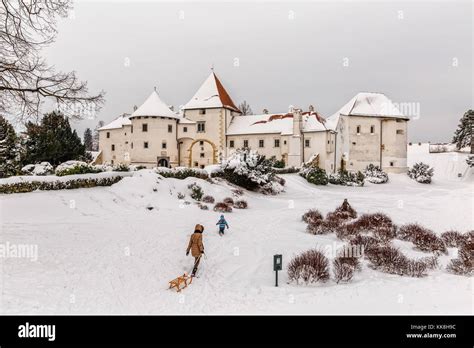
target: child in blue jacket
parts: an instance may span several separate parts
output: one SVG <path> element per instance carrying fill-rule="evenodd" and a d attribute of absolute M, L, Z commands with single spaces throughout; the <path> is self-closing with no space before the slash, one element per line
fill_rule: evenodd
<path fill-rule="evenodd" d="M 229 228 L 229 226 L 227 222 L 224 217 L 224 215 L 221 215 L 219 221 L 215 224 L 219 226 L 219 235 L 223 236 L 224 232 L 225 227 Z"/>

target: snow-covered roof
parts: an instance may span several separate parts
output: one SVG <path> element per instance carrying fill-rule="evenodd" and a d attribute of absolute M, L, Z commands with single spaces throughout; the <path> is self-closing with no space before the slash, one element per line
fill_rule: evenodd
<path fill-rule="evenodd" d="M 408 119 L 408 117 L 402 114 L 396 105 L 383 93 L 361 92 L 355 96 L 338 111 L 327 119 L 326 126 L 330 129 L 334 129 L 337 125 L 340 115 L 349 116 L 364 116 L 373 117 L 396 118 Z"/>
<path fill-rule="evenodd" d="M 179 124 L 195 124 L 196 122 L 184 117 L 180 117 L 179 120 Z"/>
<path fill-rule="evenodd" d="M 284 113 L 280 114 L 265 114 L 261 115 L 239 116 L 234 117 L 227 131 L 227 135 L 261 134 L 265 134 L 274 133 L 284 135 L 289 135 L 293 134 L 293 113 Z M 324 121 L 320 116 L 313 112 L 306 112 L 302 114 L 303 132 L 326 131 Z"/>
<path fill-rule="evenodd" d="M 129 119 L 130 115 L 131 114 L 123 114 L 108 124 L 98 129 L 98 130 L 102 130 L 119 129 L 127 125 L 131 125 L 131 120 Z"/>
<path fill-rule="evenodd" d="M 141 106 L 136 110 L 132 113 L 131 117 L 146 116 L 154 116 L 175 118 L 179 118 L 178 114 L 171 110 L 167 104 L 162 101 L 155 89 L 151 94 Z"/>
<path fill-rule="evenodd" d="M 240 111 L 235 105 L 231 98 L 213 71 L 211 73 L 188 103 L 184 104 L 183 110 L 190 109 L 213 108 L 225 107 L 235 111 L 240 112 Z"/>

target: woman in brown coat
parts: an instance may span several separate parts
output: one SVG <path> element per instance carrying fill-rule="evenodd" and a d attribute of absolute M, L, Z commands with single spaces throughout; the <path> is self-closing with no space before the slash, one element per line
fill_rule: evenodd
<path fill-rule="evenodd" d="M 202 254 L 204 254 L 204 248 L 202 240 L 202 234 L 204 230 L 203 226 L 199 224 L 198 223 L 195 227 L 195 231 L 194 232 L 191 236 L 189 242 L 186 252 L 186 254 L 188 257 L 190 249 L 192 255 L 195 259 L 194 267 L 192 272 L 192 276 L 195 276 Z"/>

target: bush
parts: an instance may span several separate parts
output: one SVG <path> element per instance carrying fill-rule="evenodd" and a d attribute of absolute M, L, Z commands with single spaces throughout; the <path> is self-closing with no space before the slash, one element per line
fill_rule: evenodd
<path fill-rule="evenodd" d="M 224 213 L 228 213 L 232 212 L 232 207 L 223 202 L 219 202 L 217 203 L 216 203 L 213 209 L 214 211 Z"/>
<path fill-rule="evenodd" d="M 365 179 L 367 181 L 374 184 L 380 184 L 388 182 L 388 174 L 382 171 L 381 168 L 372 164 L 369 164 L 364 171 Z"/>
<path fill-rule="evenodd" d="M 428 184 L 431 183 L 431 179 L 434 173 L 434 169 L 429 167 L 429 165 L 419 162 L 420 163 L 416 163 L 413 167 L 409 169 L 407 173 L 409 177 L 415 180 L 420 183 Z"/>
<path fill-rule="evenodd" d="M 206 195 L 202 197 L 201 201 L 205 203 L 209 203 L 213 204 L 215 201 L 214 197 L 213 197 L 209 195 Z"/>
<path fill-rule="evenodd" d="M 238 196 L 242 196 L 244 193 L 242 189 L 233 189 L 232 191 L 233 195 Z"/>
<path fill-rule="evenodd" d="M 135 172 L 136 171 L 146 169 L 147 167 L 143 165 L 138 165 L 134 167 Z"/>
<path fill-rule="evenodd" d="M 334 277 L 337 284 L 341 281 L 347 282 L 351 280 L 356 270 L 361 269 L 360 263 L 357 257 L 336 257 L 333 261 L 333 269 Z"/>
<path fill-rule="evenodd" d="M 365 254 L 371 264 L 372 268 L 380 270 L 386 273 L 402 275 L 404 274 L 406 269 L 408 260 L 398 249 L 391 246 L 382 246 L 374 248 L 365 251 Z"/>
<path fill-rule="evenodd" d="M 273 156 L 271 159 L 272 163 L 272 167 L 274 168 L 278 168 L 280 169 L 285 168 L 285 161 L 282 159 L 278 160 Z"/>
<path fill-rule="evenodd" d="M 172 168 L 172 169 L 164 167 L 158 167 L 154 169 L 156 173 L 166 178 L 184 179 L 188 177 L 193 177 L 205 180 L 209 178 L 209 176 L 207 172 L 203 170 L 199 169 L 192 168 L 178 167 Z"/>
<path fill-rule="evenodd" d="M 441 253 L 447 253 L 446 245 L 444 243 L 442 239 L 437 236 L 432 231 L 425 228 L 417 224 L 408 224 L 401 227 L 397 234 L 400 239 L 412 242 L 419 250 L 423 251 Z"/>
<path fill-rule="evenodd" d="M 413 242 L 416 238 L 417 235 L 430 232 L 427 229 L 415 223 L 410 223 L 412 224 L 407 224 L 403 225 L 398 229 L 397 233 L 397 237 L 402 240 L 407 241 Z"/>
<path fill-rule="evenodd" d="M 30 175 L 35 175 L 40 176 L 49 175 L 53 174 L 54 170 L 52 165 L 48 162 L 42 162 L 38 164 L 29 164 L 20 169 L 23 174 Z"/>
<path fill-rule="evenodd" d="M 323 220 L 323 217 L 319 210 L 314 209 L 310 209 L 310 210 L 303 214 L 302 219 L 305 222 L 309 224 L 318 222 L 321 220 Z"/>
<path fill-rule="evenodd" d="M 363 173 L 359 171 L 357 173 L 349 172 L 346 170 L 340 169 L 337 173 L 329 175 L 328 179 L 331 184 L 347 186 L 363 186 L 365 177 Z"/>
<path fill-rule="evenodd" d="M 392 239 L 396 236 L 396 227 L 388 216 L 382 213 L 376 213 L 374 214 L 364 214 L 355 221 L 351 223 L 351 226 L 359 232 L 372 232 L 375 237 L 384 242 L 386 242 Z"/>
<path fill-rule="evenodd" d="M 223 202 L 228 205 L 232 206 L 234 205 L 234 201 L 231 197 L 228 197 L 224 198 Z"/>
<path fill-rule="evenodd" d="M 472 238 L 469 238 L 467 242 L 463 243 L 458 250 L 458 256 L 456 259 L 452 259 L 448 265 L 447 268 L 448 271 L 457 275 L 466 275 L 471 276 L 474 272 L 474 242 Z"/>
<path fill-rule="evenodd" d="M 122 163 L 121 163 L 113 166 L 113 171 L 123 172 L 127 172 L 130 171 L 129 165 Z"/>
<path fill-rule="evenodd" d="M 300 173 L 301 176 L 305 178 L 308 182 L 313 184 L 316 185 L 327 185 L 329 181 L 328 182 L 328 177 L 325 170 L 317 167 L 313 168 L 311 168 Z"/>
<path fill-rule="evenodd" d="M 293 167 L 283 168 L 274 168 L 275 173 L 280 174 L 287 174 L 296 173 L 300 172 L 300 169 L 292 166 Z"/>
<path fill-rule="evenodd" d="M 298 283 L 303 280 L 305 284 L 314 283 L 319 281 L 326 282 L 329 278 L 329 263 L 328 259 L 321 251 L 313 249 L 302 253 L 291 260 L 288 267 L 288 276 L 290 281 L 296 281 Z"/>
<path fill-rule="evenodd" d="M 190 197 L 195 200 L 199 202 L 202 198 L 204 194 L 204 193 L 201 187 L 197 183 L 193 183 L 189 185 L 188 184 L 188 189 L 192 190 L 191 191 Z"/>
<path fill-rule="evenodd" d="M 464 235 L 456 231 L 448 231 L 441 234 L 441 238 L 447 247 L 459 247 L 466 242 L 467 242 L 468 238 L 467 235 Z"/>
<path fill-rule="evenodd" d="M 66 181 L 42 181 L 20 182 L 12 184 L 6 184 L 0 185 L 0 193 L 6 194 L 31 192 L 37 190 L 55 190 L 70 189 L 87 188 L 99 186 L 111 186 L 119 181 L 124 177 L 120 176 L 114 176 L 116 177 L 96 178 L 86 178 L 74 179 Z"/>
<path fill-rule="evenodd" d="M 406 262 L 405 269 L 403 274 L 408 276 L 415 277 L 421 277 L 426 275 L 427 268 L 427 264 L 422 260 L 407 260 Z"/>
<path fill-rule="evenodd" d="M 80 174 L 97 173 L 104 171 L 100 167 L 96 167 L 87 163 L 79 161 L 67 161 L 57 166 L 54 173 L 58 176 L 63 176 Z"/>
<path fill-rule="evenodd" d="M 205 204 L 203 204 L 199 203 L 198 205 L 201 210 L 209 210 L 209 207 Z"/>
<path fill-rule="evenodd" d="M 252 191 L 259 191 L 266 194 L 275 194 L 281 191 L 281 184 L 276 182 L 275 173 L 272 167 L 272 161 L 265 158 L 265 156 L 260 155 L 255 151 L 246 149 L 236 150 L 228 159 L 222 163 L 223 176 L 226 180 L 236 185 Z"/>
<path fill-rule="evenodd" d="M 334 210 L 336 211 L 327 214 L 326 219 L 337 220 L 348 220 L 357 218 L 357 213 L 351 206 L 347 200 L 348 199 L 344 199 L 343 203 L 338 207 Z"/>
<path fill-rule="evenodd" d="M 183 192 L 178 192 L 177 197 L 179 198 L 177 199 L 183 200 L 185 198 L 185 194 L 181 193 Z"/>
<path fill-rule="evenodd" d="M 236 200 L 234 204 L 234 208 L 239 209 L 247 209 L 248 207 L 248 203 L 244 200 Z"/>
<path fill-rule="evenodd" d="M 380 247 L 381 245 L 379 240 L 371 236 L 356 235 L 354 238 L 350 240 L 350 244 L 356 246 L 358 246 L 363 249 L 364 252 L 369 252 L 374 249 Z"/>

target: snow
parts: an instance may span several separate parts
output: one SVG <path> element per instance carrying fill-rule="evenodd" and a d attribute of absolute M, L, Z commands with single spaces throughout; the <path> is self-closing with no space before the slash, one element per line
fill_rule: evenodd
<path fill-rule="evenodd" d="M 42 162 L 38 164 L 29 164 L 21 168 L 21 172 L 25 174 L 30 174 L 34 176 L 38 176 L 45 175 L 53 173 L 54 169 L 52 165 L 48 162 Z"/>
<path fill-rule="evenodd" d="M 171 110 L 167 104 L 162 101 L 155 89 L 151 94 L 141 106 L 136 110 L 132 113 L 131 117 L 146 116 L 164 117 L 175 118 L 181 118 L 178 114 Z"/>
<path fill-rule="evenodd" d="M 230 228 L 223 237 L 218 236 L 216 224 L 220 214 L 212 211 L 202 211 L 189 197 L 188 185 L 195 182 L 218 201 L 231 196 L 233 187 L 222 180 L 208 181 L 190 178 L 184 180 L 164 179 L 153 171 L 147 169 L 125 174 L 130 176 L 110 187 L 0 195 L 1 230 L 0 243 L 21 244 L 30 243 L 38 246 L 38 261 L 21 258 L 0 258 L 2 276 L 0 284 L 2 296 L 0 310 L 2 314 L 323 314 L 472 314 L 472 278 L 453 275 L 442 269 L 431 271 L 425 278 L 412 278 L 382 273 L 371 269 L 365 264 L 350 283 L 337 285 L 334 281 L 308 286 L 287 284 L 286 270 L 279 273 L 279 288 L 274 287 L 273 255 L 282 253 L 284 270 L 293 256 L 314 247 L 320 247 L 333 255 L 342 244 L 334 234 L 314 236 L 305 232 L 306 224 L 301 221 L 302 214 L 310 208 L 317 208 L 324 214 L 334 210 L 346 197 L 359 214 L 380 211 L 386 213 L 398 224 L 418 222 L 438 233 L 454 228 L 462 232 L 474 229 L 472 214 L 472 188 L 465 182 L 440 178 L 427 185 L 417 183 L 404 174 L 390 174 L 389 183 L 382 185 L 366 183 L 365 187 L 317 186 L 309 184 L 297 174 L 282 175 L 286 181 L 285 192 L 273 197 L 245 191 L 243 197 L 249 204 L 249 208 L 225 214 Z M 184 255 L 188 240 L 196 222 L 206 226 L 203 237 L 207 256 L 201 261 L 200 277 L 181 293 L 167 289 L 168 281 L 192 269 L 193 259 Z M 412 258 L 431 255 L 415 250 L 411 243 L 395 241 L 395 245 Z M 443 267 L 455 254 L 455 249 L 450 249 L 450 255 L 440 257 Z M 186 193 L 187 204 L 177 198 L 178 192 Z M 100 173 L 89 176 L 108 175 L 112 173 Z"/>
<path fill-rule="evenodd" d="M 23 182 L 52 182 L 57 181 L 64 182 L 77 179 L 103 178 L 119 176 L 130 176 L 133 174 L 130 172 L 118 172 L 108 171 L 106 172 L 96 173 L 82 174 L 68 175 L 64 176 L 48 175 L 40 176 L 32 175 L 14 176 L 6 178 L 0 178 L 0 185 L 7 184 L 13 184 Z"/>
<path fill-rule="evenodd" d="M 127 125 L 131 125 L 131 120 L 129 119 L 130 115 L 131 114 L 123 114 L 108 124 L 98 129 L 99 130 L 119 129 Z"/>

